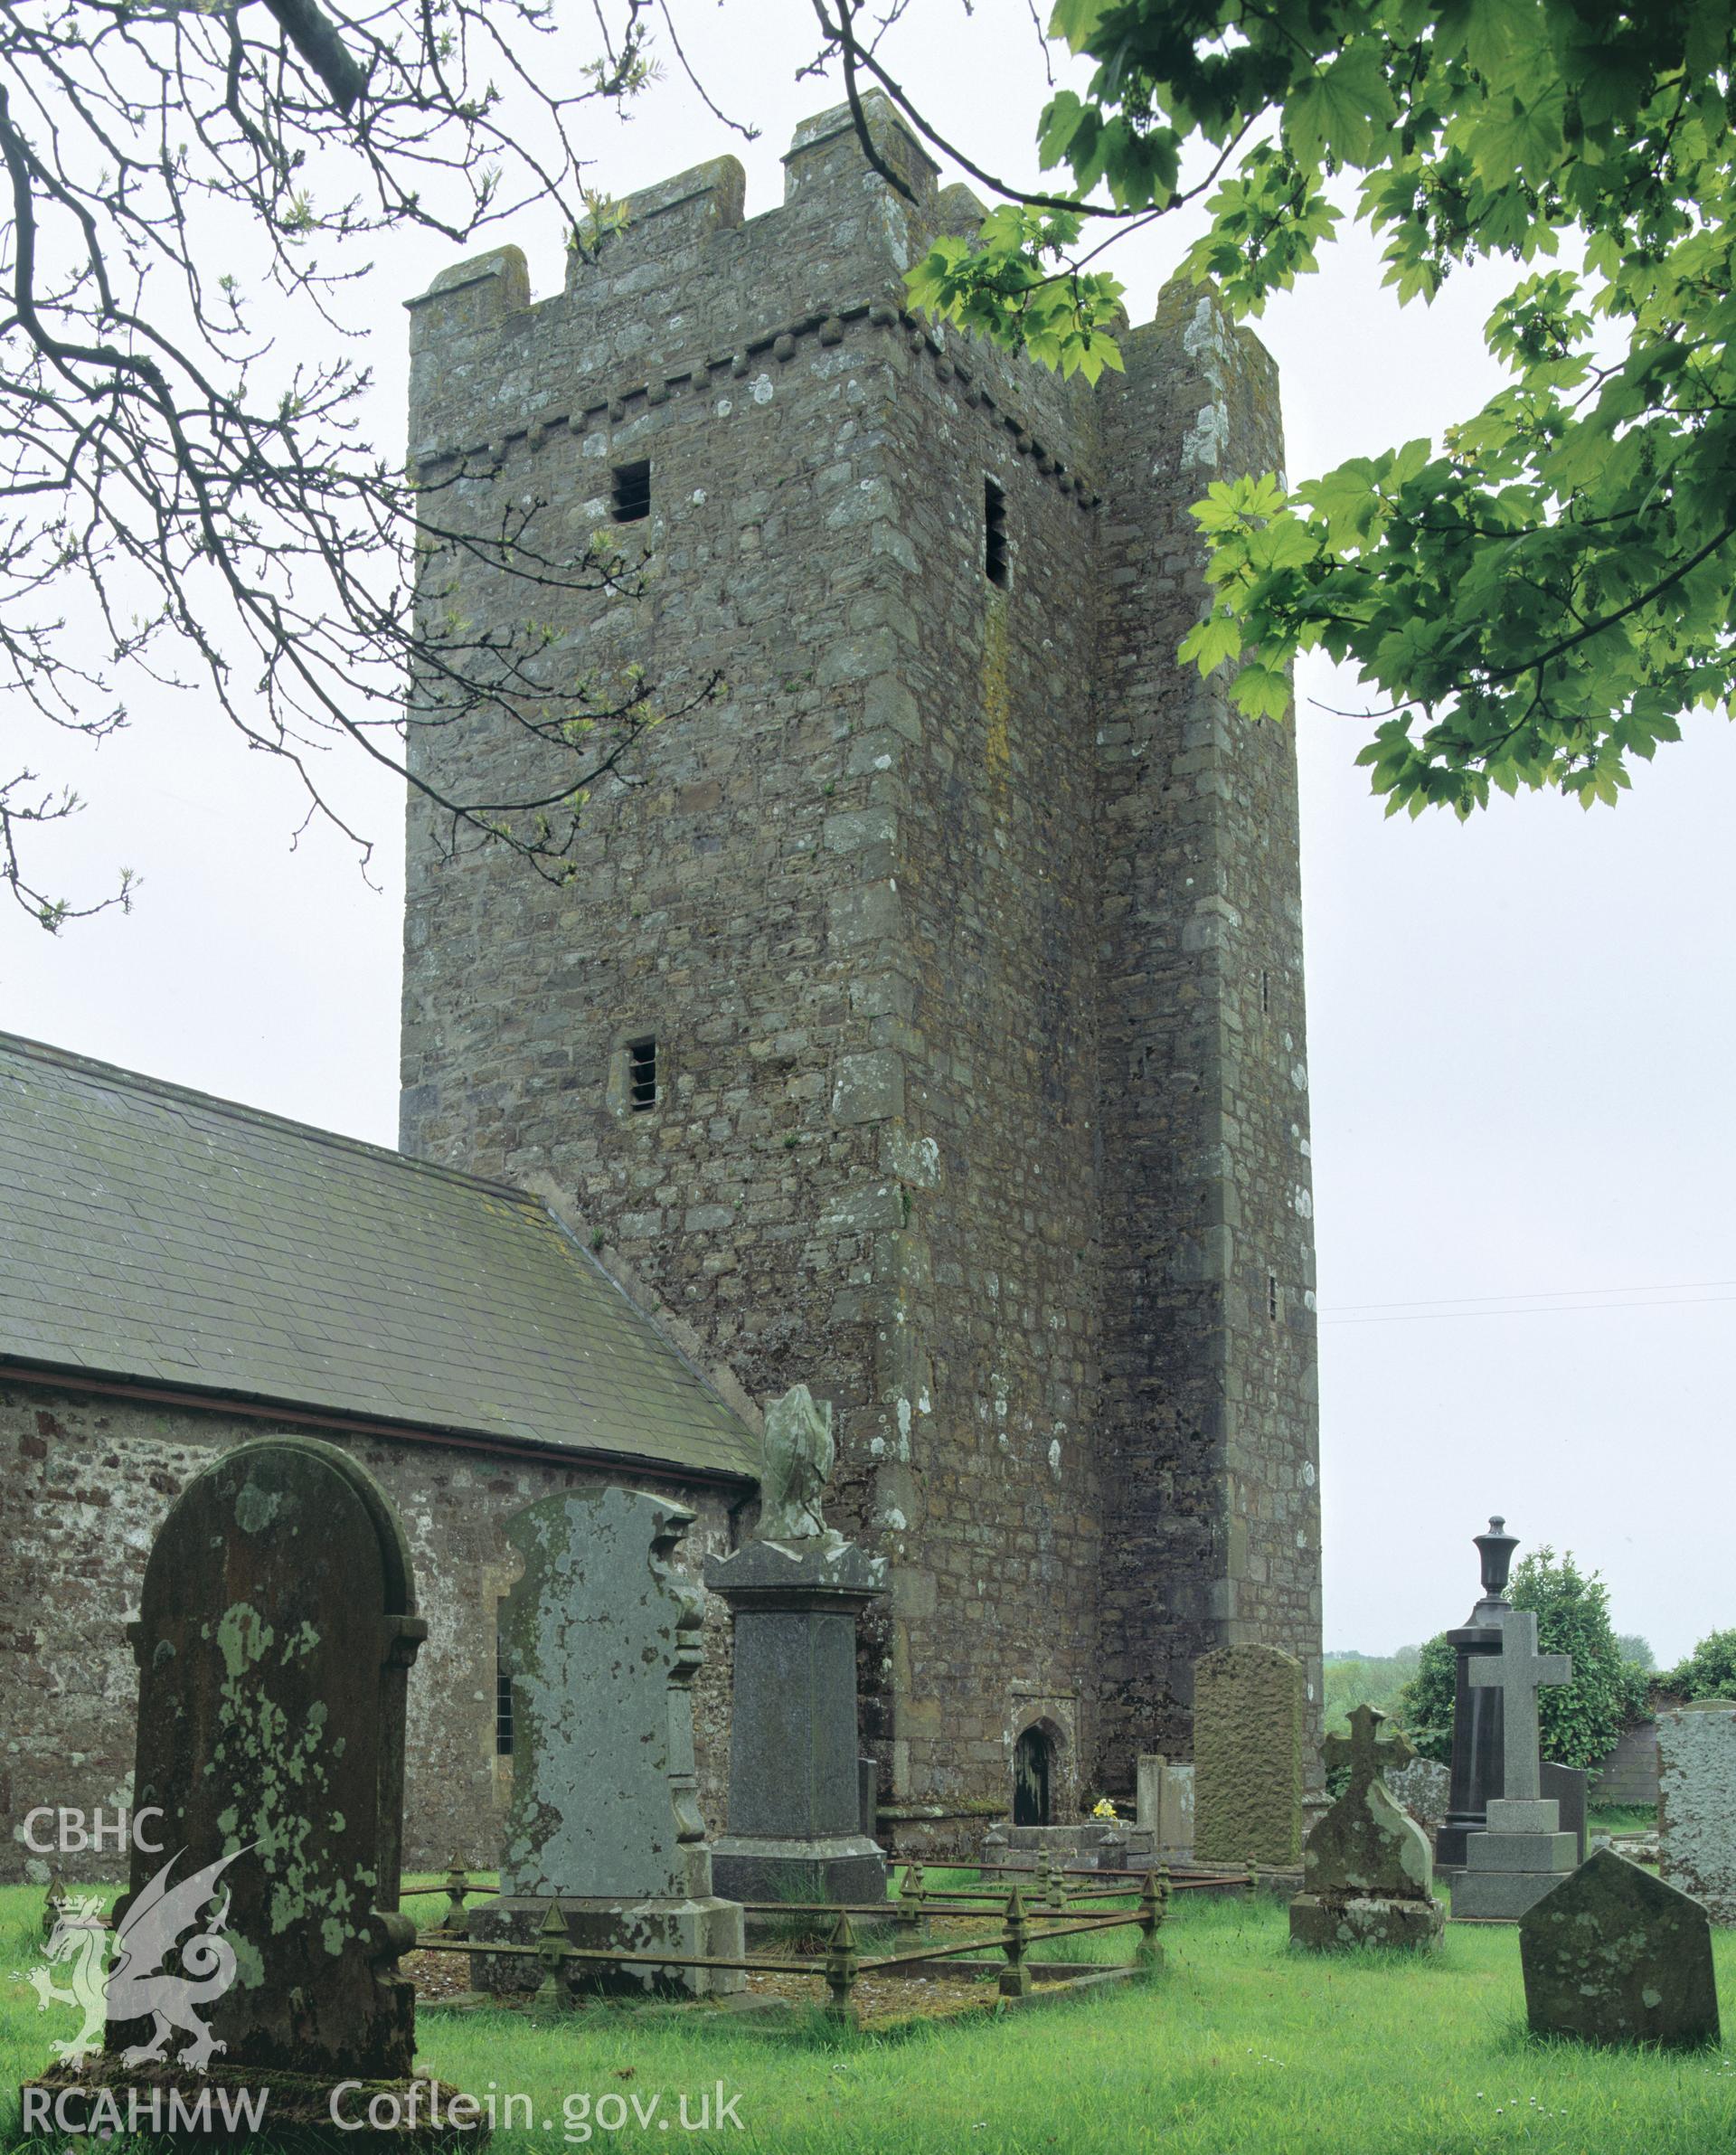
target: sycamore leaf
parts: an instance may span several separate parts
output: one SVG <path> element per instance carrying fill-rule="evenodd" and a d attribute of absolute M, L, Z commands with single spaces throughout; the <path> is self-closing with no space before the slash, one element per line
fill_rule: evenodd
<path fill-rule="evenodd" d="M 1340 161 L 1360 165 L 1368 162 L 1378 137 L 1397 119 L 1397 109 L 1376 44 L 1366 43 L 1349 47 L 1327 66 L 1291 91 L 1284 109 L 1284 137 L 1303 166 L 1317 166 L 1327 155 Z"/>

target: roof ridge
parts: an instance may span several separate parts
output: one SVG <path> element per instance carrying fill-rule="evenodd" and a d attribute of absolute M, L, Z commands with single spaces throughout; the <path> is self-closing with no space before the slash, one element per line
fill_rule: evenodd
<path fill-rule="evenodd" d="M 476 1176 L 250 1105 L 104 1062 L 28 1037 L 0 1030 L 0 1055 L 15 1053 L 26 1058 L 118 1084 L 125 1090 L 190 1104 L 251 1123 L 520 1203 L 535 1211 L 547 1213 L 546 1203 L 521 1186 Z"/>

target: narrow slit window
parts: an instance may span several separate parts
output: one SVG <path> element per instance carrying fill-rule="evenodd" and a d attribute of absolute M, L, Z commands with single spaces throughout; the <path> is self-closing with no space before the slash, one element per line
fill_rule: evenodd
<path fill-rule="evenodd" d="M 1262 969 L 1260 975 L 1260 1006 L 1262 1013 L 1269 1013 L 1270 1006 L 1270 984 L 1269 970 Z"/>
<path fill-rule="evenodd" d="M 1005 494 L 999 485 L 992 478 L 985 478 L 985 573 L 992 583 L 1005 588 L 1009 582 L 1009 560 Z"/>
<path fill-rule="evenodd" d="M 656 1039 L 646 1038 L 627 1044 L 627 1098 L 629 1109 L 634 1111 L 646 1111 L 656 1107 L 657 1100 L 657 1054 Z"/>
<path fill-rule="evenodd" d="M 514 1754 L 514 1744 L 512 1680 L 502 1646 L 497 1637 L 496 1647 L 495 1737 L 496 1756 L 508 1757 Z"/>
<path fill-rule="evenodd" d="M 645 519 L 649 516 L 651 503 L 651 467 L 649 459 L 643 459 L 614 468 L 612 513 L 615 523 L 627 523 Z"/>
<path fill-rule="evenodd" d="M 1279 1290 L 1276 1274 L 1268 1273 L 1267 1304 L 1269 1319 L 1276 1324 L 1279 1315 Z"/>

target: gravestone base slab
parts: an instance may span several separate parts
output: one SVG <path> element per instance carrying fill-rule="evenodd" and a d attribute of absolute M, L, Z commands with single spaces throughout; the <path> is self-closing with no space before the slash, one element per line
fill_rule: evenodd
<path fill-rule="evenodd" d="M 1318 1952 L 1366 1945 L 1429 1952 L 1439 1946 L 1444 1933 L 1445 1910 L 1438 1900 L 1365 1895 L 1335 1896 L 1301 1893 L 1291 1899 L 1289 1910 L 1290 1936 L 1293 1943 Z"/>
<path fill-rule="evenodd" d="M 1486 1867 L 1477 1865 L 1478 1838 L 1474 1838 L 1468 1846 L 1473 1864 L 1458 1876 L 1453 1887 L 1453 1913 L 1456 1917 L 1515 1922 L 1572 1872 L 1572 1835 L 1551 1837 L 1567 1845 L 1567 1860 L 1551 1870 Z"/>
<path fill-rule="evenodd" d="M 119 2056 L 98 2054 L 80 2064 L 53 2066 L 20 2088 L 21 2117 L 27 2129 L 46 2105 L 44 2130 L 119 2140 L 134 2133 L 193 2146 L 311 2134 L 334 2138 L 340 2130 L 352 2144 L 417 2148 L 478 2146 L 490 2137 L 485 2102 L 432 2078 L 367 2079 L 297 2073 L 277 2065 L 226 2066 L 214 2061 L 200 2073 L 165 2065 L 127 2066 Z"/>
<path fill-rule="evenodd" d="M 558 1901 L 571 1944 L 584 1949 L 638 1954 L 665 1951 L 685 1959 L 712 1957 L 740 1961 L 746 1952 L 743 1913 L 738 1902 L 714 1896 L 685 1899 L 561 1896 Z M 542 1896 L 504 1896 L 470 1913 L 472 1980 L 477 1988 L 499 1995 L 536 1991 L 544 1979 L 541 1962 L 523 1955 L 489 1955 L 488 1942 L 535 1945 L 550 1904 Z M 657 1994 L 709 1998 L 741 1990 L 747 1980 L 743 1971 L 657 1965 L 639 1961 L 617 1962 L 568 1962 L 572 1990 L 629 1996 Z"/>
<path fill-rule="evenodd" d="M 862 1835 L 807 1839 L 725 1834 L 712 1844 L 712 1879 L 720 1893 L 736 1901 L 826 1901 L 853 1905 L 881 1902 L 886 1898 L 886 1863 L 879 1844 Z"/>

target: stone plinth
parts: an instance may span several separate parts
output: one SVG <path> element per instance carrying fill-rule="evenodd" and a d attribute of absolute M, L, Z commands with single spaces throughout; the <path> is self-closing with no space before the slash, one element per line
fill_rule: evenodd
<path fill-rule="evenodd" d="M 548 1498 L 514 1516 L 506 1529 L 524 1567 L 502 1608 L 501 1641 L 513 1685 L 514 1749 L 513 1790 L 496 1901 L 473 1913 L 469 1935 L 477 1942 L 533 1942 L 552 1901 L 563 1912 L 573 1945 L 616 1951 L 741 1958 L 745 1946 L 741 1907 L 716 1895 L 695 1789 L 691 1685 L 700 1665 L 704 1593 L 669 1563 L 693 1515 L 661 1496 L 613 1488 Z M 670 1988 L 702 1995 L 743 1988 L 741 1971 L 656 1967 L 639 1962 L 571 1964 L 575 1987 L 628 1990 Z M 482 1952 L 472 1962 L 479 1986 L 500 1990 L 537 1988 L 542 1977 L 538 1962 Z"/>
<path fill-rule="evenodd" d="M 1571 2036 L 1603 2044 L 1693 2046 L 1719 2041 L 1720 2026 L 1708 1916 L 1700 1903 L 1607 1849 L 1599 1850 L 1524 1914 L 1519 1925 L 1529 2027 L 1535 2034 Z"/>
<path fill-rule="evenodd" d="M 1516 1921 L 1574 1870 L 1577 1861 L 1577 1837 L 1560 1829 L 1557 1804 L 1552 1799 L 1490 1800 L 1486 1807 L 1487 1829 L 1467 1836 L 1466 1867 L 1453 1887 L 1454 1915 L 1486 1920 Z"/>
<path fill-rule="evenodd" d="M 1695 1898 L 1718 1925 L 1736 1924 L 1736 1703 L 1720 1700 L 1698 1703 L 1658 1715 L 1660 1876 Z"/>
<path fill-rule="evenodd" d="M 713 1874 L 720 1889 L 743 1900 L 824 1899 L 859 1903 L 885 1897 L 885 1861 L 879 1845 L 863 1830 L 856 1692 L 856 1634 L 859 1614 L 883 1592 L 884 1564 L 832 1533 L 792 1542 L 751 1541 L 728 1557 L 706 1559 L 705 1583 L 727 1601 L 733 1621 L 733 1691 L 727 1830 L 712 1846 Z"/>

